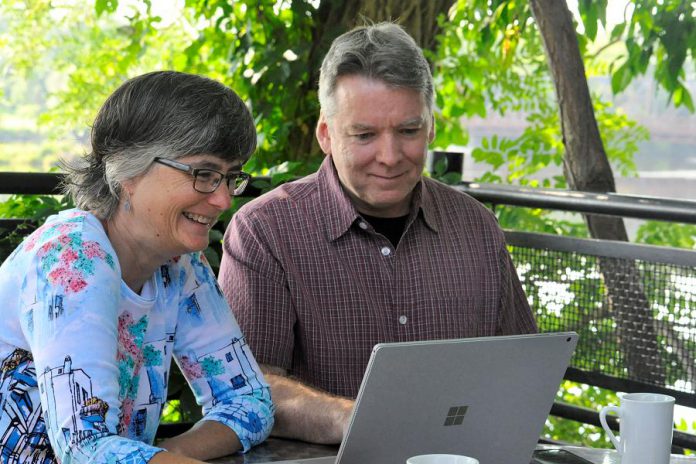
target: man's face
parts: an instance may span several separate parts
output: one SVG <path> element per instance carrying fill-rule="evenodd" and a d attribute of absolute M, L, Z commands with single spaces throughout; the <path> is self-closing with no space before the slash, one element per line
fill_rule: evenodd
<path fill-rule="evenodd" d="M 434 129 L 431 116 L 420 93 L 412 89 L 390 87 L 384 82 L 360 76 L 345 76 L 338 79 L 334 97 L 335 114 L 328 119 L 322 113 L 316 132 L 317 138 L 323 151 L 333 159 L 340 181 L 359 212 L 378 217 L 396 217 L 408 214 L 413 190 L 421 177 L 428 145 L 434 139 Z"/>

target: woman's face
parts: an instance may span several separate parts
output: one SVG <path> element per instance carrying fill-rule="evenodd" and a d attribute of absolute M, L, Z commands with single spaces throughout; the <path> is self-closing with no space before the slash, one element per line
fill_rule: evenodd
<path fill-rule="evenodd" d="M 130 193 L 131 211 L 127 213 L 133 237 L 158 256 L 166 259 L 186 253 L 205 249 L 209 244 L 208 233 L 221 213 L 230 208 L 231 199 L 227 184 L 223 181 L 213 193 L 201 193 L 193 189 L 194 179 L 190 174 L 162 164 L 154 163 L 148 172 L 125 186 Z M 224 173 L 238 173 L 241 169 L 241 162 L 230 162 L 211 155 L 192 155 L 176 159 L 180 163 L 188 164 L 195 168 L 204 168 L 211 169 Z"/>

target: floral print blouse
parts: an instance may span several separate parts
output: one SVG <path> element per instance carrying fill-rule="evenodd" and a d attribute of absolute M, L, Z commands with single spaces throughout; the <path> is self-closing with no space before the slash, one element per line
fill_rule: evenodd
<path fill-rule="evenodd" d="M 172 354 L 204 410 L 203 420 L 215 420 L 229 426 L 238 436 L 245 451 L 266 438 L 273 424 L 273 408 L 268 387 L 202 253 L 186 254 L 163 264 L 138 295 L 124 284 L 116 255 L 99 220 L 88 212 L 72 209 L 51 217 L 10 255 L 0 268 L 0 463 L 86 463 L 142 463 L 163 449 L 152 446 L 166 395 Z"/>

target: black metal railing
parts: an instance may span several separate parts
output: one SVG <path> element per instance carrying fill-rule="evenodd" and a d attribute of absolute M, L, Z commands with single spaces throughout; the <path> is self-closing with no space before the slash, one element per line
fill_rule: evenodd
<path fill-rule="evenodd" d="M 696 224 L 696 201 L 610 193 L 602 194 L 556 189 L 537 189 L 509 185 L 463 182 L 453 187 L 472 196 L 482 202 L 494 205 L 506 205 L 566 211 L 591 214 L 602 214 L 641 219 L 648 219 Z M 0 172 L 0 194 L 32 194 L 47 195 L 60 193 L 58 187 L 63 175 L 56 173 L 18 173 Z M 244 194 L 251 197 L 258 196 L 261 190 L 252 184 Z M 269 178 L 256 178 L 268 184 Z"/>
<path fill-rule="evenodd" d="M 622 392 L 651 392 L 668 394 L 675 397 L 677 404 L 696 408 L 696 251 L 601 240 L 575 238 L 544 234 L 506 231 L 506 239 L 527 297 L 541 331 L 555 332 L 572 330 L 579 334 L 578 344 L 565 379 Z M 597 412 L 569 405 L 555 404 L 553 414 L 595 425 L 599 422 Z M 673 444 L 683 448 L 696 449 L 696 435 L 675 432 Z"/>
<path fill-rule="evenodd" d="M 628 218 L 647 219 L 696 224 L 696 201 L 610 193 L 595 193 L 556 189 L 532 188 L 498 184 L 484 184 L 468 182 L 464 182 L 456 187 L 460 190 L 485 203 L 526 207 L 592 214 L 598 214 L 618 216 Z"/>

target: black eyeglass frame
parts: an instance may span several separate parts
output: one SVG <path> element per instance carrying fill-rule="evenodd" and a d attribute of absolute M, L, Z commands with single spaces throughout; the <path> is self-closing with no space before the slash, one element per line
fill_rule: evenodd
<path fill-rule="evenodd" d="M 248 185 L 251 175 L 242 171 L 232 174 L 225 174 L 217 170 L 206 168 L 195 168 L 190 165 L 186 164 L 166 158 L 157 157 L 152 161 L 190 174 L 194 179 L 193 186 L 194 190 L 200 193 L 214 193 L 222 183 L 223 178 L 227 180 L 227 185 L 231 196 L 238 196 L 242 194 Z M 197 184 L 199 180 L 199 174 L 203 172 L 208 173 L 215 173 L 219 178 L 212 188 L 212 190 L 202 189 Z"/>

